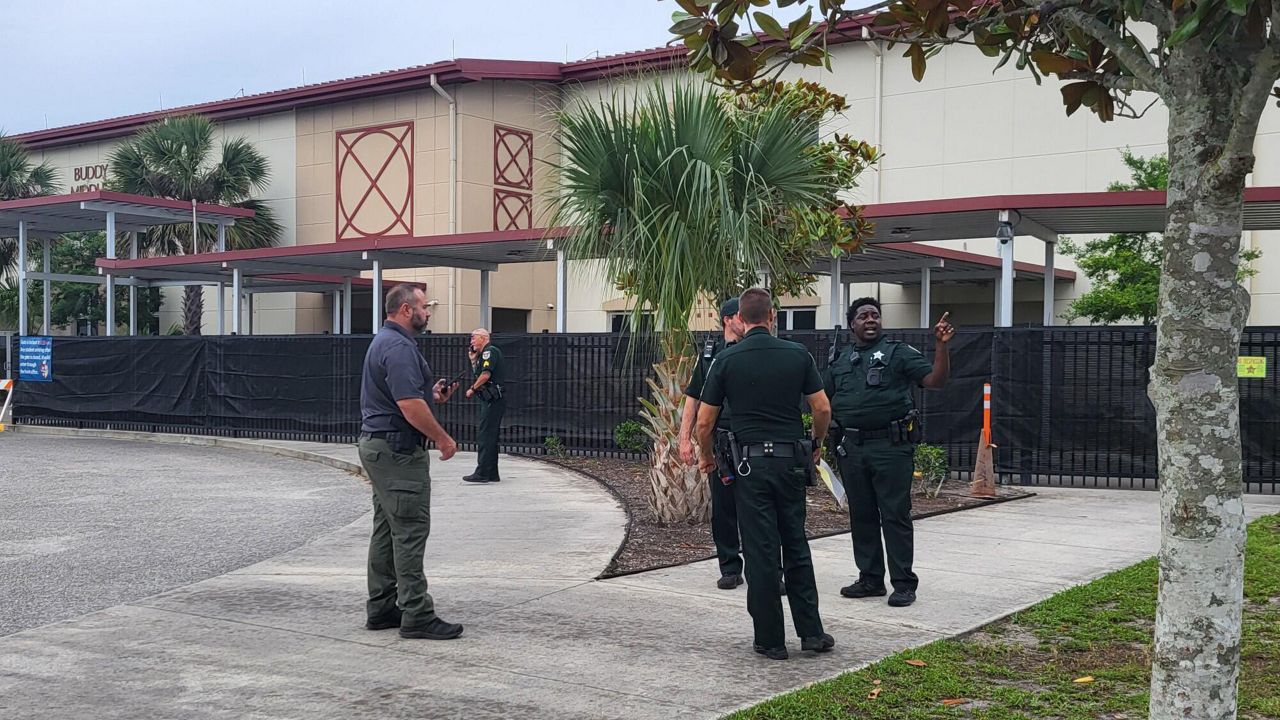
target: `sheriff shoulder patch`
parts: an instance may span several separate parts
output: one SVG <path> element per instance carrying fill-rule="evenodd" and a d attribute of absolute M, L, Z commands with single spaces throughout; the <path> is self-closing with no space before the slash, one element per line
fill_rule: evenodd
<path fill-rule="evenodd" d="M 482 355 L 483 359 L 487 360 L 490 358 L 491 354 L 491 350 L 485 350 Z"/>

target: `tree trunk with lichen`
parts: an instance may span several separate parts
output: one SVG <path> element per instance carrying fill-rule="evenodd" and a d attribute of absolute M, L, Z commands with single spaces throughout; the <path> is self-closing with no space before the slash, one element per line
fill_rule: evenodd
<path fill-rule="evenodd" d="M 1252 132 L 1248 133 L 1249 150 L 1232 152 L 1232 131 L 1253 109 L 1244 92 L 1251 64 L 1230 67 L 1188 46 L 1170 60 L 1168 93 L 1170 174 L 1155 360 L 1148 393 L 1156 408 L 1161 492 L 1160 581 L 1149 711 L 1153 720 L 1177 719 L 1215 720 L 1235 717 L 1240 658 L 1245 528 L 1242 495 L 1242 456 L 1236 359 L 1250 299 L 1238 280 L 1245 175 L 1252 169 Z"/>

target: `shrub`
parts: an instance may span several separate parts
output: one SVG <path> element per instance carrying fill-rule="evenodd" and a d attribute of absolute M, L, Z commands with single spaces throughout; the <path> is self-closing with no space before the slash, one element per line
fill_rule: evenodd
<path fill-rule="evenodd" d="M 618 424 L 614 430 L 615 443 L 619 448 L 636 452 L 647 452 L 650 447 L 650 438 L 645 432 L 644 426 L 639 420 L 629 419 Z"/>
<path fill-rule="evenodd" d="M 914 449 L 914 462 L 915 470 L 919 477 L 921 490 L 931 497 L 937 497 L 949 473 L 949 468 L 947 452 L 943 447 L 935 445 L 921 444 Z M 929 488 L 936 483 L 931 492 Z"/>
<path fill-rule="evenodd" d="M 563 457 L 567 455 L 567 450 L 563 442 L 559 436 L 553 435 L 545 436 L 544 443 L 544 447 L 548 454 L 559 457 Z"/>

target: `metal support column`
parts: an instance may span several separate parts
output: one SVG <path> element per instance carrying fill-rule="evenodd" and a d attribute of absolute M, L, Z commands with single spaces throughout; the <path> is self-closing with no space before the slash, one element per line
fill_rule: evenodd
<path fill-rule="evenodd" d="M 338 335 L 342 333 L 342 328 L 341 299 L 342 295 L 340 290 L 336 290 L 331 293 L 332 299 L 332 335 Z"/>
<path fill-rule="evenodd" d="M 42 284 L 42 334 L 49 335 L 51 331 L 51 281 L 47 277 L 51 270 L 51 240 L 46 237 L 43 241 L 43 271 L 46 277 Z"/>
<path fill-rule="evenodd" d="M 225 335 L 225 284 L 220 281 L 217 285 L 217 298 L 216 302 L 217 314 L 217 335 Z"/>
<path fill-rule="evenodd" d="M 556 321 L 556 333 L 566 333 L 567 321 L 567 259 L 564 249 L 556 249 L 556 301 L 555 305 Z"/>
<path fill-rule="evenodd" d="M 1014 239 L 1010 226 L 1006 236 L 998 239 L 1001 259 L 1001 275 L 999 305 L 999 326 L 1010 327 L 1013 323 L 1014 260 Z M 1004 225 L 1009 223 L 1010 214 L 1008 210 L 999 212 L 999 222 Z"/>
<path fill-rule="evenodd" d="M 137 325 L 138 287 L 131 283 L 128 288 L 129 336 L 135 336 L 138 334 Z M 129 255 L 131 260 L 136 260 L 138 257 L 137 236 L 135 231 L 129 234 Z"/>
<path fill-rule="evenodd" d="M 993 316 L 993 326 L 997 327 L 1001 326 L 1002 320 L 1002 308 L 1001 304 L 1002 292 L 1002 280 L 998 275 L 993 282 L 994 293 L 993 300 L 994 313 Z"/>
<path fill-rule="evenodd" d="M 217 224 L 217 252 L 225 252 L 226 248 L 226 224 Z"/>
<path fill-rule="evenodd" d="M 1052 327 L 1054 323 L 1055 275 L 1054 264 L 1056 252 L 1056 243 L 1050 242 L 1045 242 L 1044 281 L 1043 318 L 1043 326 Z"/>
<path fill-rule="evenodd" d="M 352 282 L 350 277 L 345 277 L 343 285 L 343 334 L 352 334 L 352 307 L 353 303 L 352 290 Z M 380 325 L 374 327 L 375 332 Z"/>
<path fill-rule="evenodd" d="M 829 301 L 830 305 L 830 324 L 832 328 L 844 325 L 843 298 L 841 277 L 842 271 L 842 257 L 832 257 L 831 262 L 830 295 Z"/>
<path fill-rule="evenodd" d="M 375 333 L 380 328 L 383 323 L 384 318 L 383 307 L 383 289 L 382 264 L 380 260 L 374 260 L 372 271 L 373 277 L 372 300 L 371 304 L 372 308 L 372 316 L 371 327 Z"/>
<path fill-rule="evenodd" d="M 239 335 L 241 330 L 242 314 L 242 299 L 243 281 L 242 270 L 238 267 L 233 267 L 232 300 L 232 334 Z"/>
<path fill-rule="evenodd" d="M 28 259 L 27 252 L 27 225 L 25 220 L 18 220 L 18 297 L 19 313 L 18 332 L 20 336 L 27 335 L 29 326 L 29 314 L 27 288 Z"/>
<path fill-rule="evenodd" d="M 105 291 L 106 323 L 105 331 L 107 336 L 114 336 L 115 332 L 115 284 L 113 275 L 109 271 L 106 275 Z M 106 245 L 107 259 L 116 259 L 116 215 L 113 211 L 106 214 Z"/>
<path fill-rule="evenodd" d="M 480 271 L 480 325 L 488 330 L 492 325 L 491 319 L 490 298 L 490 271 L 481 269 Z"/>
<path fill-rule="evenodd" d="M 931 327 L 931 268 L 924 266 L 921 270 L 920 324 L 920 328 L 927 328 Z"/>
<path fill-rule="evenodd" d="M 253 335 L 254 331 L 254 294 L 251 292 L 245 292 L 246 321 L 245 326 L 246 335 Z"/>

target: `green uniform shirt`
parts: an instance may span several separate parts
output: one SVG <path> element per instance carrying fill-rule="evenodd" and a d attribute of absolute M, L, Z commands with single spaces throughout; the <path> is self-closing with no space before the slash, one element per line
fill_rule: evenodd
<path fill-rule="evenodd" d="M 700 400 L 705 384 L 706 374 L 714 359 L 721 351 L 737 343 L 726 343 L 722 337 L 715 340 L 711 351 L 712 359 L 706 359 L 705 344 L 699 351 L 697 363 L 691 380 L 684 392 L 686 396 Z M 730 430 L 730 411 L 727 403 L 721 406 L 721 410 L 718 416 L 716 425 L 717 429 Z"/>
<path fill-rule="evenodd" d="M 490 373 L 489 383 L 500 384 L 505 381 L 505 362 L 501 350 L 493 344 L 488 344 L 473 362 L 474 377 L 479 378 L 485 371 Z"/>
<path fill-rule="evenodd" d="M 887 340 L 882 336 L 866 347 L 851 347 L 841 352 L 828 368 L 824 378 L 825 390 L 831 401 L 834 422 L 844 428 L 872 430 L 886 427 L 892 422 L 905 416 L 913 407 L 911 389 L 922 381 L 932 370 L 932 365 L 919 350 L 907 344 Z M 868 386 L 866 382 L 868 369 L 874 366 L 882 366 L 880 386 Z"/>
<path fill-rule="evenodd" d="M 824 389 L 812 357 L 802 345 L 776 338 L 763 328 L 752 328 L 741 341 L 717 354 L 708 373 L 701 397 L 704 403 L 717 406 L 732 404 L 731 428 L 739 443 L 774 441 L 787 442 L 806 438 L 801 413 L 801 399 Z"/>

